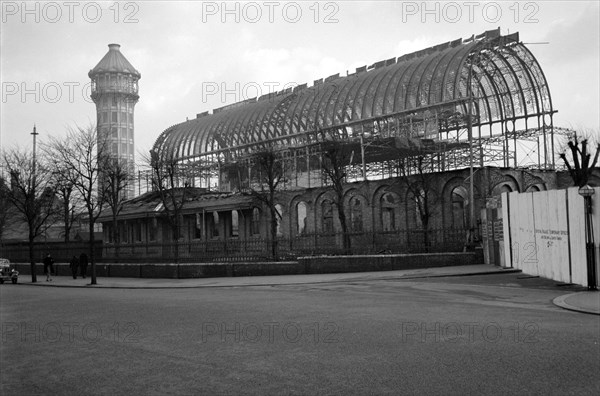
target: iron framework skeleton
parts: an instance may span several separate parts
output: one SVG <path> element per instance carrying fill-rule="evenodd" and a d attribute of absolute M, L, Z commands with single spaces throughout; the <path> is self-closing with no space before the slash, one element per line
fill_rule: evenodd
<path fill-rule="evenodd" d="M 527 47 L 519 41 L 518 33 L 502 36 L 498 28 L 464 40 L 459 39 L 396 58 L 381 61 L 343 77 L 335 75 L 316 81 L 310 88 L 305 84 L 238 103 L 198 115 L 195 119 L 170 127 L 161 134 L 153 146 L 155 151 L 172 153 L 189 169 L 193 186 L 224 190 L 242 189 L 252 183 L 252 153 L 267 149 L 276 151 L 288 173 L 284 188 L 318 187 L 326 183 L 321 174 L 322 145 L 330 141 L 341 142 L 351 153 L 347 174 L 349 181 L 399 176 L 405 157 L 425 154 L 426 169 L 435 172 L 468 167 L 471 160 L 478 166 L 492 165 L 510 167 L 527 166 L 548 169 L 555 169 L 553 109 L 547 81 L 539 64 Z M 469 122 L 472 128 L 472 148 L 468 134 Z M 538 154 L 533 161 L 531 153 Z"/>

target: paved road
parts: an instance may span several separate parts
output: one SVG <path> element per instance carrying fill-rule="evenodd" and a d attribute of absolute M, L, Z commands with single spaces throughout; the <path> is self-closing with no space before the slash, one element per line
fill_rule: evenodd
<path fill-rule="evenodd" d="M 600 394 L 600 317 L 564 310 L 552 304 L 552 299 L 571 291 L 539 279 L 523 279 L 521 274 L 403 280 L 393 279 L 349 280 L 345 282 L 185 289 L 113 289 L 57 288 L 6 285 L 0 288 L 2 332 L 0 364 L 1 394 L 262 394 L 534 394 Z"/>

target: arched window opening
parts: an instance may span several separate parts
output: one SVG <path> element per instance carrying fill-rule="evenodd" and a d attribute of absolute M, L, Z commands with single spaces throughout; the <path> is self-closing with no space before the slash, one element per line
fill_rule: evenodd
<path fill-rule="evenodd" d="M 327 200 L 322 203 L 322 232 L 328 234 L 334 233 L 333 216 L 333 210 L 332 203 Z"/>
<path fill-rule="evenodd" d="M 362 206 L 361 202 L 358 198 L 354 197 L 350 201 L 351 228 L 353 232 L 362 232 L 363 230 Z"/>
<path fill-rule="evenodd" d="M 276 233 L 277 236 L 281 236 L 283 235 L 281 227 L 281 222 L 283 213 L 283 209 L 281 205 L 276 203 L 275 207 L 276 215 L 276 220 L 277 224 Z"/>
<path fill-rule="evenodd" d="M 451 193 L 452 215 L 452 227 L 457 228 L 466 228 L 467 224 L 467 218 L 466 220 L 468 201 L 468 194 L 466 188 L 460 186 L 454 188 Z"/>
<path fill-rule="evenodd" d="M 387 193 L 382 196 L 380 201 L 381 213 L 381 219 L 382 231 L 386 232 L 389 231 L 394 231 L 397 229 L 396 222 L 396 200 L 392 193 Z"/>
<path fill-rule="evenodd" d="M 416 194 L 411 194 L 413 199 L 411 199 L 415 206 L 413 214 L 414 214 L 415 223 L 417 228 L 423 228 L 423 217 L 427 215 L 426 210 L 426 205 L 425 199 L 426 195 L 424 189 L 419 189 Z"/>
<path fill-rule="evenodd" d="M 211 236 L 214 238 L 219 237 L 220 217 L 218 213 L 219 212 L 213 212 L 211 218 L 210 216 L 211 222 L 210 226 L 211 232 Z"/>
<path fill-rule="evenodd" d="M 239 215 L 237 210 L 232 210 L 231 215 L 231 237 L 239 237 Z"/>
<path fill-rule="evenodd" d="M 300 235 L 305 234 L 307 231 L 307 204 L 304 202 L 299 202 L 296 207 L 297 227 L 297 234 Z"/>
<path fill-rule="evenodd" d="M 259 235 L 260 233 L 260 211 L 258 208 L 254 208 L 252 212 L 251 225 L 251 234 L 254 235 Z"/>

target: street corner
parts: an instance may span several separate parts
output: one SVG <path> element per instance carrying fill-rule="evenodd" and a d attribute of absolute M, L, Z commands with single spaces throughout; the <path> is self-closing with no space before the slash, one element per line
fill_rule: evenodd
<path fill-rule="evenodd" d="M 565 309 L 578 312 L 591 314 L 600 315 L 600 292 L 596 291 L 585 291 L 559 296 L 554 299 L 553 303 L 558 306 Z"/>

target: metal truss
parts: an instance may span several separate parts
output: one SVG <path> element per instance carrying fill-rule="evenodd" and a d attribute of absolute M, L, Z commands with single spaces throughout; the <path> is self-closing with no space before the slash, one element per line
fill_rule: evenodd
<path fill-rule="evenodd" d="M 470 165 L 522 166 L 555 169 L 555 134 L 567 134 L 571 132 L 553 126 L 553 109 L 547 81 L 537 60 L 519 39 L 518 33 L 502 36 L 498 29 L 464 40 L 459 39 L 396 58 L 378 62 L 344 77 L 336 75 L 315 82 L 312 87 L 300 86 L 221 108 L 165 130 L 156 141 L 154 149 L 171 152 L 189 168 L 194 180 L 208 188 L 235 189 L 250 184 L 253 153 L 263 150 L 274 150 L 288 173 L 284 188 L 319 186 L 324 184 L 321 174 L 323 144 L 336 141 L 352 154 L 346 170 L 350 181 L 398 176 L 399 162 L 415 156 L 427 158 L 427 171 L 436 172 L 464 168 Z"/>

